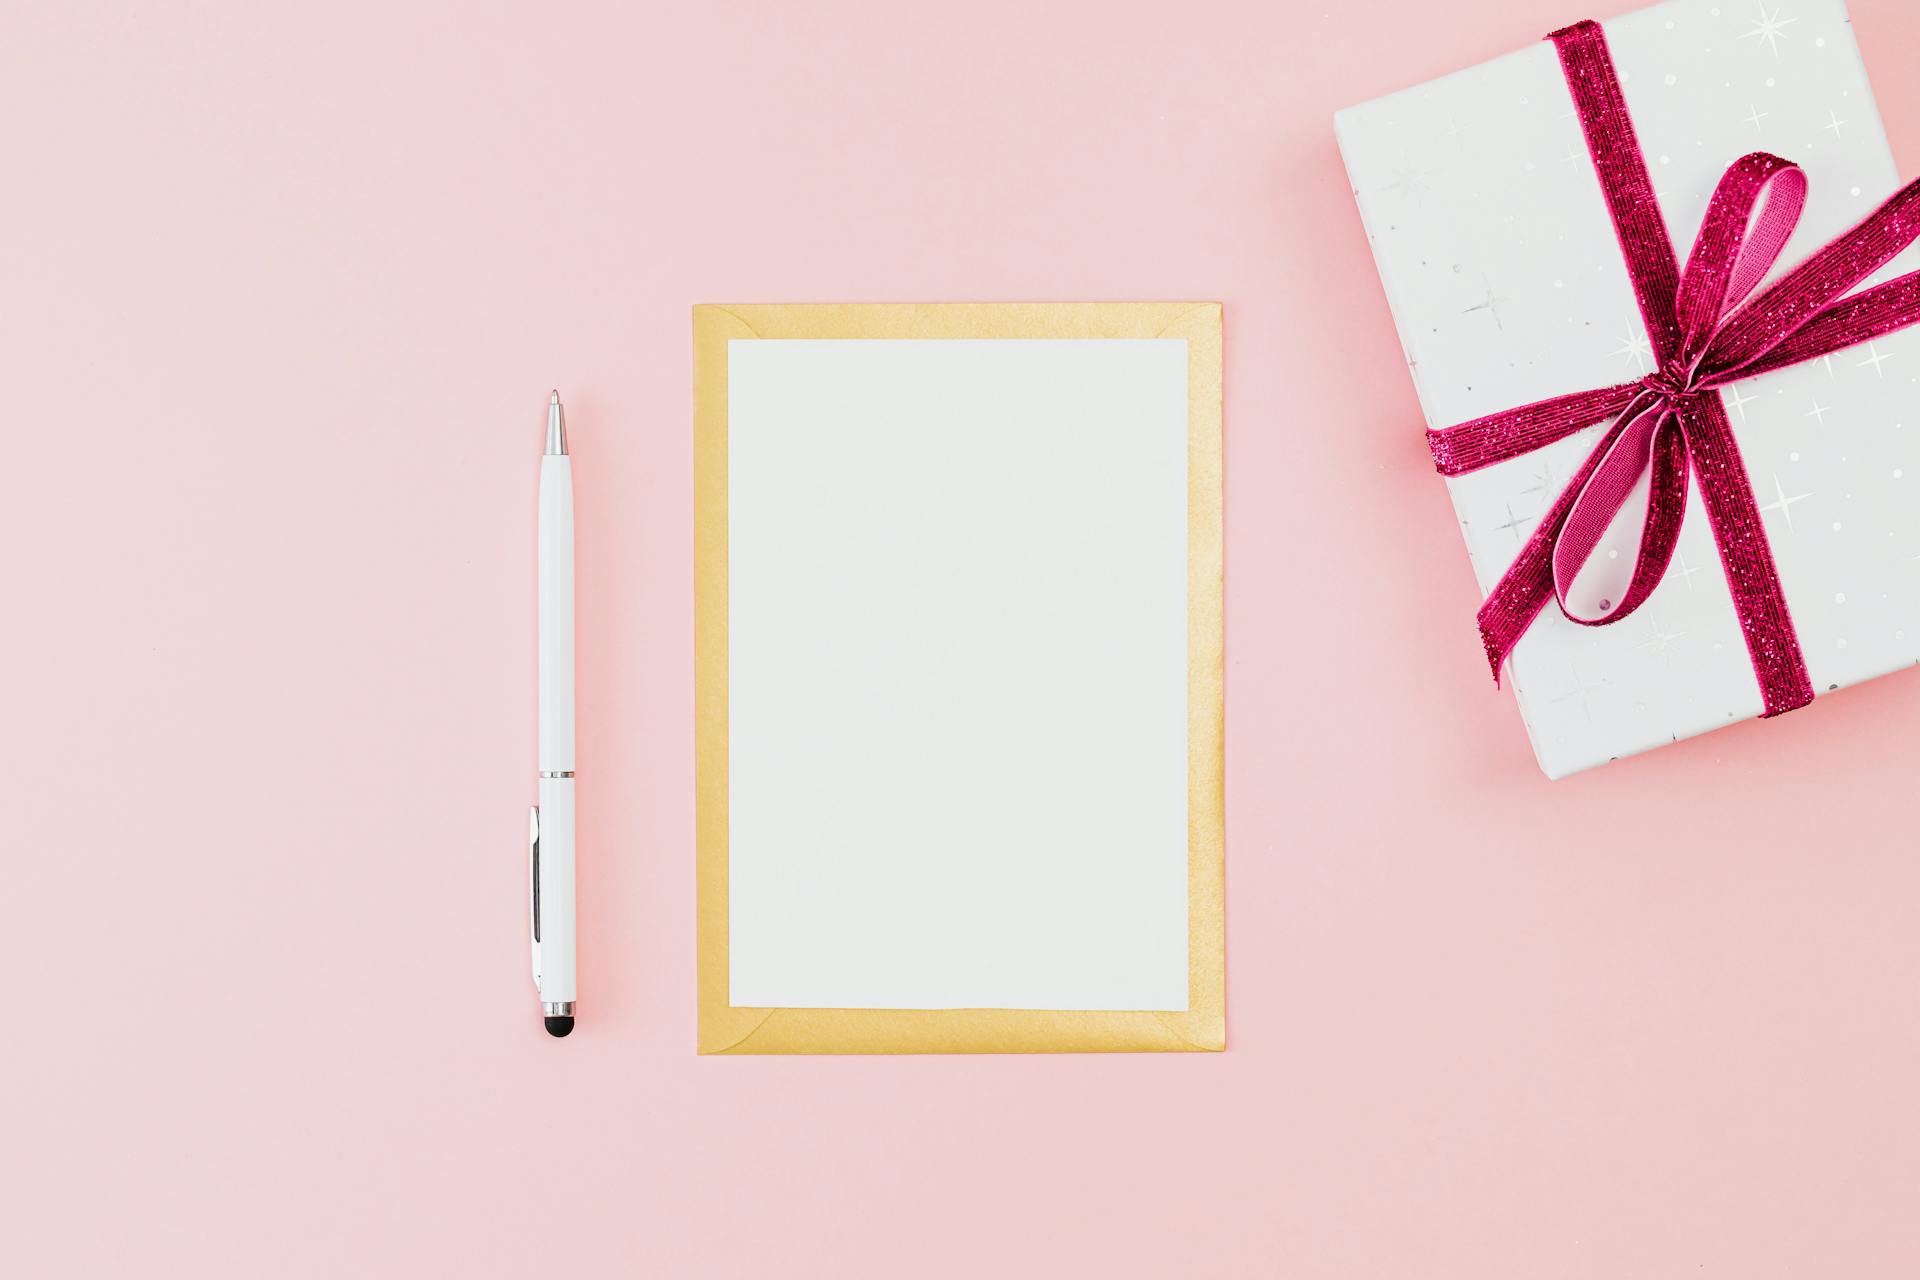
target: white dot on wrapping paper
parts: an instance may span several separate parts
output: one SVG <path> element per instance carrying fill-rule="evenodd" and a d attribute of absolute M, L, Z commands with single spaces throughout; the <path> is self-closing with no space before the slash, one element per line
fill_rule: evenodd
<path fill-rule="evenodd" d="M 1847 640 L 1843 637 L 1836 640 L 1836 648 L 1843 649 L 1847 648 L 1848 644 Z"/>
<path fill-rule="evenodd" d="M 1861 187 L 1855 186 L 1850 189 L 1850 195 L 1857 197 L 1861 194 Z"/>
<path fill-rule="evenodd" d="M 1768 77 L 1764 82 L 1765 86 L 1769 88 L 1775 87 L 1777 81 L 1772 77 Z"/>
<path fill-rule="evenodd" d="M 1845 604 L 1847 598 L 1844 592 L 1840 592 L 1835 594 L 1835 603 L 1843 605 Z"/>
<path fill-rule="evenodd" d="M 1831 527 L 1833 532 L 1840 532 L 1842 529 L 1842 523 L 1837 521 L 1833 522 Z"/>
<path fill-rule="evenodd" d="M 1670 73 L 1664 77 L 1664 83 L 1669 86 L 1674 86 L 1677 82 L 1677 76 Z"/>
<path fill-rule="evenodd" d="M 1823 48 L 1826 44 L 1824 37 L 1817 37 L 1814 43 L 1816 48 Z"/>
<path fill-rule="evenodd" d="M 1800 460 L 1800 455 L 1798 451 L 1794 451 L 1789 454 L 1790 461 L 1797 462 Z"/>
<path fill-rule="evenodd" d="M 1618 558 L 1619 554 L 1618 549 L 1609 549 L 1608 556 L 1610 560 Z"/>
<path fill-rule="evenodd" d="M 1903 478 L 1903 469 L 1899 468 L 1895 468 L 1892 473 L 1893 478 L 1897 480 Z"/>
<path fill-rule="evenodd" d="M 1670 156 L 1663 154 L 1659 158 L 1659 163 L 1663 165 L 1671 164 Z"/>

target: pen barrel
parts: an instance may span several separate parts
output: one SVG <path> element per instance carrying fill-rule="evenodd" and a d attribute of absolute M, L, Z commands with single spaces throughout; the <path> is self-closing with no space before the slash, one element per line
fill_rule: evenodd
<path fill-rule="evenodd" d="M 538 872 L 540 980 L 540 999 L 547 1004 L 576 1001 L 576 913 L 575 784 L 572 778 L 542 777 L 539 781 L 539 839 Z"/>
<path fill-rule="evenodd" d="M 543 772 L 571 772 L 575 769 L 574 606 L 574 533 L 571 458 L 565 455 L 549 455 L 542 457 L 538 511 L 538 769 Z"/>

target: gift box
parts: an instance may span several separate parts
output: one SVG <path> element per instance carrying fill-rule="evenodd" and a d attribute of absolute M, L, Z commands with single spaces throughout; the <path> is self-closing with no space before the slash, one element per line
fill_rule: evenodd
<path fill-rule="evenodd" d="M 1430 434 L 1483 595 L 1482 629 L 1497 671 L 1512 685 L 1540 766 L 1553 778 L 1754 716 L 1776 713 L 1920 660 L 1920 342 L 1909 249 L 1828 299 L 1821 270 L 1843 271 L 1913 234 L 1896 173 L 1846 12 L 1839 0 L 1679 0 L 1551 35 L 1503 58 L 1337 113 L 1335 130 Z M 1778 259 L 1756 281 L 1754 258 L 1791 218 L 1798 184 L 1802 208 Z M 1660 221 L 1683 275 L 1661 283 Z M 1828 255 L 1783 285 L 1798 263 L 1838 240 Z M 1700 299 L 1710 289 L 1726 289 L 1724 311 Z M 1531 415 L 1508 412 L 1538 401 L 1558 406 Z"/>

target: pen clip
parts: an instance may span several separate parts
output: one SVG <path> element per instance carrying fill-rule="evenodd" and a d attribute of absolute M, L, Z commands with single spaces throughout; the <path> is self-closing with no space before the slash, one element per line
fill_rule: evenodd
<path fill-rule="evenodd" d="M 531 963 L 533 981 L 538 991 L 541 981 L 540 909 L 539 838 L 539 806 L 530 807 L 529 854 L 530 909 Z"/>

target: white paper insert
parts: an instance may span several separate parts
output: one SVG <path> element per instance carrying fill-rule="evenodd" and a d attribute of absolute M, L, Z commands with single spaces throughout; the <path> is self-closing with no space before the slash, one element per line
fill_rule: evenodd
<path fill-rule="evenodd" d="M 750 340 L 728 345 L 730 1003 L 750 1007 L 1186 1010 L 1187 1006 L 1187 352 L 1185 340 Z"/>

